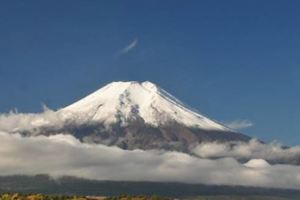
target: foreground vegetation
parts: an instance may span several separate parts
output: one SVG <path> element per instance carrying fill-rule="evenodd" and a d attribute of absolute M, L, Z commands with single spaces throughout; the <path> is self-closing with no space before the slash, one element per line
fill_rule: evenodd
<path fill-rule="evenodd" d="M 59 195 L 55 195 L 35 194 L 27 194 L 27 195 L 16 193 L 11 193 L 13 194 L 7 193 L 5 193 L 0 195 L 0 200 L 168 200 L 170 199 L 156 196 L 141 196 L 143 195 L 138 196 L 134 196 L 124 195 L 113 197 L 108 197 L 88 196 L 77 196 Z"/>
<path fill-rule="evenodd" d="M 82 196 L 60 195 L 55 195 L 33 194 L 27 194 L 27 195 L 16 193 L 3 193 L 5 194 L 0 194 L 0 200 L 171 200 L 171 198 L 167 198 L 155 196 L 135 195 L 134 196 L 128 195 L 123 195 L 111 197 L 91 196 Z M 283 197 L 261 196 L 254 196 L 224 195 L 215 195 L 217 196 L 211 195 L 213 196 L 200 196 L 188 198 L 181 198 L 179 199 L 192 200 L 299 200 L 299 198 L 297 197 Z"/>

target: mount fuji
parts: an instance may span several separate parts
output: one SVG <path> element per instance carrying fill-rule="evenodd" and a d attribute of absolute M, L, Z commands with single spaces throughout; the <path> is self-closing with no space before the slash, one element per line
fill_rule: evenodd
<path fill-rule="evenodd" d="M 63 121 L 63 125 L 59 126 L 52 124 L 33 121 L 32 123 L 37 124 L 34 129 L 34 135 L 46 135 L 58 133 L 66 133 L 74 136 L 85 142 L 103 144 L 111 146 L 118 146 L 124 149 L 156 149 L 175 150 L 184 152 L 188 152 L 190 148 L 202 142 L 210 142 L 247 141 L 252 138 L 235 131 L 221 124 L 202 115 L 196 111 L 188 107 L 170 94 L 156 85 L 150 82 L 139 82 L 132 81 L 128 82 L 113 82 L 109 84 L 80 100 L 70 105 L 55 112 Z M 32 134 L 32 130 L 27 130 L 22 133 L 27 136 Z"/>

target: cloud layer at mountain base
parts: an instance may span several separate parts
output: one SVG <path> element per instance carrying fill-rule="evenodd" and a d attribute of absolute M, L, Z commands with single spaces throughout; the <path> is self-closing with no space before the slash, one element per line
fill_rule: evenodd
<path fill-rule="evenodd" d="M 0 132 L 0 175 L 24 174 L 28 175 L 41 174 L 49 174 L 55 177 L 66 175 L 75 176 L 89 179 L 106 180 L 156 181 L 170 181 L 224 185 L 237 185 L 300 189 L 300 167 L 291 165 L 271 165 L 262 159 L 252 159 L 244 164 L 239 163 L 233 158 L 212 159 L 200 158 L 177 152 L 149 151 L 135 150 L 131 151 L 123 150 L 119 148 L 93 144 L 88 144 L 82 143 L 72 136 L 59 134 L 60 135 L 49 136 L 23 137 L 17 134 L 9 134 L 5 132 Z"/>
<path fill-rule="evenodd" d="M 0 114 L 0 130 L 5 132 L 14 133 L 25 131 L 29 131 L 33 135 L 39 132 L 40 129 L 47 127 L 52 127 L 58 130 L 65 126 L 65 125 L 73 123 L 78 125 L 83 124 L 88 122 L 89 116 L 82 114 L 79 115 L 75 113 L 70 112 L 66 112 L 54 111 L 44 106 L 44 111 L 40 113 L 19 113 L 11 111 L 10 113 Z"/>
<path fill-rule="evenodd" d="M 247 142 L 223 143 L 217 143 L 213 142 L 209 143 L 203 143 L 190 150 L 200 157 L 209 159 L 214 158 L 232 157 L 239 160 L 243 160 L 247 161 L 251 159 L 264 159 L 272 163 L 295 164 L 300 165 L 300 147 L 297 146 L 286 148 L 277 143 L 264 144 L 254 139 L 246 143 Z M 38 113 L 27 114 L 19 113 L 15 113 L 11 112 L 7 114 L 0 114 L 0 131 L 12 133 L 27 132 L 31 135 L 39 135 L 44 128 L 51 127 L 49 134 L 55 134 L 62 130 L 64 131 L 63 127 L 69 124 L 73 124 L 78 125 L 88 123 L 89 116 L 86 116 L 82 114 L 80 116 L 73 113 L 55 111 L 45 108 L 43 113 Z"/>
<path fill-rule="evenodd" d="M 273 142 L 274 143 L 265 144 L 255 139 L 253 139 L 248 142 L 237 142 L 219 143 L 215 142 L 209 143 L 204 143 L 195 147 L 192 151 L 197 155 L 203 158 L 211 158 L 230 157 L 235 158 L 241 160 L 247 160 L 255 158 L 263 159 L 273 163 L 293 163 L 299 165 L 300 155 L 300 146 L 288 147 L 284 147 L 280 144 Z"/>
<path fill-rule="evenodd" d="M 44 112 L 40 113 L 18 113 L 12 112 L 12 111 L 6 114 L 0 114 L 0 131 L 13 132 L 21 131 L 26 130 L 30 130 L 37 129 L 37 128 L 49 125 L 54 125 L 58 128 L 62 127 L 66 122 L 64 117 L 61 113 L 50 110 L 51 109 L 44 108 Z"/>
<path fill-rule="evenodd" d="M 243 142 L 229 143 L 202 143 L 192 150 L 198 157 L 178 152 L 148 151 L 139 150 L 129 151 L 118 148 L 101 145 L 82 143 L 71 135 L 62 135 L 25 137 L 10 133 L 27 130 L 35 135 L 34 131 L 46 126 L 53 126 L 59 129 L 68 123 L 66 114 L 45 109 L 44 113 L 32 114 L 12 113 L 0 115 L 0 175 L 27 174 L 25 175 L 49 174 L 55 177 L 67 175 L 80 177 L 89 179 L 106 180 L 156 181 L 170 181 L 224 185 L 238 185 L 300 189 L 300 166 L 287 164 L 300 159 L 300 147 L 285 148 L 276 143 L 264 144 L 256 140 L 252 140 L 248 143 Z M 72 123 L 85 123 L 83 116 L 74 116 L 72 112 L 73 119 Z M 276 165 L 271 163 L 287 163 Z M 237 160 L 247 162 L 243 164 Z"/>

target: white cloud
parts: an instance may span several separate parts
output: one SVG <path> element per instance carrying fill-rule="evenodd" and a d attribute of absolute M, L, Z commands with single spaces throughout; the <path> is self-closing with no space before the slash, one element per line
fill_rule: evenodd
<path fill-rule="evenodd" d="M 266 161 L 262 159 L 252 159 L 243 165 L 245 165 L 245 166 L 253 168 L 265 168 L 270 167 L 270 164 Z"/>
<path fill-rule="evenodd" d="M 243 129 L 248 128 L 253 126 L 253 123 L 251 121 L 247 120 L 236 120 L 229 122 L 225 122 L 224 124 L 228 127 L 235 130 Z"/>
<path fill-rule="evenodd" d="M 242 142 L 228 143 L 206 143 L 200 144 L 192 150 L 198 157 L 178 152 L 150 151 L 137 150 L 129 151 L 109 146 L 82 143 L 70 135 L 63 135 L 24 137 L 17 134 L 10 134 L 6 132 L 17 132 L 25 130 L 33 132 L 44 126 L 52 126 L 58 129 L 71 122 L 67 114 L 46 109 L 43 113 L 34 114 L 12 113 L 0 115 L 0 175 L 24 174 L 28 175 L 41 174 L 49 174 L 53 176 L 60 176 L 67 175 L 100 180 L 121 180 L 144 181 L 173 181 L 194 183 L 272 187 L 300 189 L 300 166 L 287 164 L 271 164 L 280 162 L 287 163 L 298 162 L 300 155 L 300 147 L 285 148 L 276 143 L 266 144 L 253 140 L 247 143 Z M 72 117 L 72 123 L 85 123 L 86 116 Z M 245 160 L 245 165 L 236 160 Z"/>
<path fill-rule="evenodd" d="M 10 132 L 16 132 L 22 130 L 29 130 L 33 129 L 37 127 L 44 126 L 52 124 L 56 124 L 58 126 L 63 124 L 63 117 L 57 113 L 53 111 L 49 110 L 46 110 L 42 113 L 32 113 L 28 114 L 11 112 L 7 114 L 1 114 L 0 117 L 0 130 Z"/>
<path fill-rule="evenodd" d="M 0 132 L 0 175 L 24 174 L 31 175 L 43 173 L 57 177 L 58 176 L 67 175 L 100 180 L 121 180 L 144 181 L 176 181 L 180 182 L 229 185 L 257 186 L 266 187 L 291 188 L 300 189 L 300 167 L 289 165 L 271 165 L 263 160 L 251 160 L 244 165 L 231 158 L 218 159 L 214 160 L 194 157 L 183 153 L 173 152 L 135 150 L 131 151 L 123 150 L 116 147 L 110 147 L 102 145 L 88 144 L 82 143 L 70 135 L 41 136 L 24 138 L 17 134 L 13 135 L 4 132 Z"/>
<path fill-rule="evenodd" d="M 204 158 L 212 158 L 229 157 L 246 160 L 253 159 L 262 159 L 267 160 L 271 162 L 278 163 L 292 163 L 299 164 L 300 154 L 300 147 L 296 146 L 288 148 L 286 148 L 281 145 L 277 143 L 273 143 L 265 144 L 260 142 L 255 139 L 253 139 L 248 142 L 236 142 L 218 143 L 216 142 L 200 144 L 191 150 L 197 155 Z"/>
<path fill-rule="evenodd" d="M 122 49 L 119 53 L 120 55 L 123 54 L 127 53 L 135 48 L 138 44 L 138 39 L 134 39 L 132 42 Z"/>
<path fill-rule="evenodd" d="M 6 114 L 0 114 L 0 131 L 8 132 L 12 133 L 16 132 L 29 131 L 34 135 L 35 132 L 38 133 L 40 128 L 47 127 L 53 127 L 57 130 L 61 129 L 64 125 L 72 123 L 79 125 L 88 121 L 89 117 L 83 114 L 79 115 L 77 113 L 73 113 L 66 111 L 63 112 L 50 110 L 49 108 L 44 107 L 44 112 L 40 113 L 19 113 L 12 111 Z"/>

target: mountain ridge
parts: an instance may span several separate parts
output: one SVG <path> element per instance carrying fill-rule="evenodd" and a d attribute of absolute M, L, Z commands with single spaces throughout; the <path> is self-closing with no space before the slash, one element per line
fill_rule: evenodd
<path fill-rule="evenodd" d="M 131 81 L 127 82 L 113 82 L 104 86 L 98 90 L 74 103 L 60 110 L 60 112 L 65 112 L 82 113 L 87 112 L 92 113 L 94 121 L 111 122 L 116 122 L 116 119 L 111 119 L 120 113 L 124 118 L 128 118 L 130 114 L 137 114 L 148 124 L 158 126 L 162 123 L 169 121 L 175 121 L 190 127 L 196 127 L 208 130 L 216 130 L 233 131 L 225 126 L 198 113 L 187 106 L 170 94 L 153 83 L 148 81 L 142 82 Z"/>
<path fill-rule="evenodd" d="M 169 93 L 158 86 L 148 81 L 142 82 L 130 81 L 132 82 L 113 82 L 107 85 L 66 107 L 54 112 L 51 118 L 53 122 L 46 121 L 47 119 L 38 117 L 30 122 L 34 128 L 26 130 L 16 130 L 24 136 L 39 135 L 50 135 L 63 133 L 72 135 L 84 142 L 91 143 L 102 144 L 110 146 L 117 146 L 121 148 L 130 150 L 137 149 L 156 149 L 173 150 L 192 154 L 191 149 L 200 143 L 205 142 L 233 142 L 240 141 L 247 142 L 252 138 L 228 128 L 220 123 L 210 119 L 188 107 Z"/>

